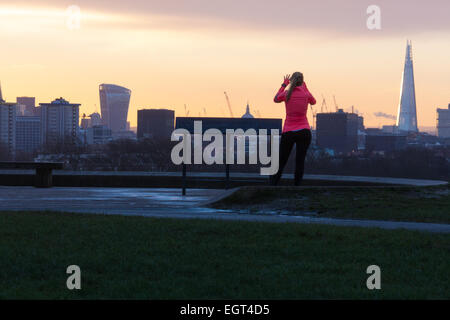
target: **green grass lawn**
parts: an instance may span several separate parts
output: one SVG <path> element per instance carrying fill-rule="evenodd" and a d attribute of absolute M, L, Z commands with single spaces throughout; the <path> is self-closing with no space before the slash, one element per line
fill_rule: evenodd
<path fill-rule="evenodd" d="M 146 299 L 317 299 L 356 298 L 371 299 L 450 298 L 450 235 L 407 231 L 308 225 L 208 220 L 184 220 L 40 212 L 0 212 L 0 299 L 43 299 L 129 298 Z M 82 273 L 82 290 L 70 291 L 66 288 L 66 267 L 73 264 L 79 265 Z M 370 291 L 366 287 L 366 268 L 373 263 L 381 267 L 381 290 Z"/>
<path fill-rule="evenodd" d="M 450 223 L 450 190 L 448 186 L 440 186 L 438 187 L 311 187 L 245 187 L 228 197 L 211 205 L 216 208 L 242 210 L 249 213 L 260 214 L 274 214 L 309 215 L 317 217 L 324 217 L 404 221 Z"/>

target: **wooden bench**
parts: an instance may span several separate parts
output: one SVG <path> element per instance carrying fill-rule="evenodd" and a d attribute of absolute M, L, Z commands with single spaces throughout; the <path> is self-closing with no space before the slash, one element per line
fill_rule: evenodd
<path fill-rule="evenodd" d="M 34 186 L 37 187 L 43 188 L 52 186 L 52 169 L 63 169 L 63 163 L 57 162 L 15 162 L 9 161 L 7 162 L 0 162 L 0 169 L 35 169 L 36 171 L 34 182 Z"/>

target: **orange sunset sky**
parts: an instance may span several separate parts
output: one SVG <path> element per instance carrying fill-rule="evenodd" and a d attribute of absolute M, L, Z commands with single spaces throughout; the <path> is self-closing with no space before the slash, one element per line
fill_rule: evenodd
<path fill-rule="evenodd" d="M 0 0 L 0 79 L 5 100 L 14 101 L 17 96 L 35 96 L 38 102 L 48 102 L 61 96 L 70 101 L 82 104 L 80 114 L 100 111 L 98 88 L 99 83 L 113 83 L 132 89 L 132 94 L 128 118 L 132 126 L 136 125 L 137 110 L 143 108 L 173 108 L 178 116 L 184 116 L 186 103 L 192 116 L 204 115 L 204 107 L 208 116 L 229 116 L 223 91 L 228 92 L 235 116 L 243 114 L 248 99 L 253 114 L 259 113 L 262 117 L 284 117 L 284 105 L 273 103 L 273 98 L 283 79 L 283 74 L 302 71 L 309 88 L 318 101 L 316 108 L 320 109 L 323 94 L 329 109 L 334 109 L 333 94 L 341 108 L 349 111 L 352 105 L 364 116 L 366 127 L 393 124 L 394 120 L 373 116 L 376 111 L 396 116 L 407 39 L 412 39 L 419 126 L 436 126 L 436 107 L 446 107 L 450 101 L 450 0 L 413 1 L 399 0 L 285 1 L 227 0 L 158 1 L 150 0 L 106 1 L 84 0 L 78 1 L 50 0 L 18 1 Z M 366 8 L 373 3 L 381 8 L 381 30 L 368 30 Z M 70 29 L 67 25 L 68 18 L 67 9 L 71 4 L 81 8 L 80 28 Z"/>

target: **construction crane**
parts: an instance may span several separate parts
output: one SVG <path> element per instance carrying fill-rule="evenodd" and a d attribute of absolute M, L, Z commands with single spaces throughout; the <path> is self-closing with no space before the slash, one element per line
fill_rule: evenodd
<path fill-rule="evenodd" d="M 187 110 L 187 108 L 186 104 L 184 104 L 185 116 L 186 117 L 190 116 L 189 115 L 189 110 Z"/>
<path fill-rule="evenodd" d="M 259 110 L 256 110 L 256 114 L 258 118 L 262 118 L 261 117 Z"/>
<path fill-rule="evenodd" d="M 336 110 L 337 113 L 338 111 L 338 106 L 336 102 L 335 95 L 333 95 L 334 102 Z"/>
<path fill-rule="evenodd" d="M 231 106 L 229 99 L 229 98 L 226 92 L 224 92 L 224 94 L 226 98 L 227 103 L 231 117 L 233 118 L 234 117 Z"/>
<path fill-rule="evenodd" d="M 325 107 L 325 111 L 328 112 L 327 107 L 326 101 L 324 96 L 322 94 L 323 101 L 322 99 L 321 112 L 322 114 L 323 112 L 324 107 Z"/>
<path fill-rule="evenodd" d="M 204 116 L 206 116 L 207 115 L 206 108 L 203 108 Z"/>

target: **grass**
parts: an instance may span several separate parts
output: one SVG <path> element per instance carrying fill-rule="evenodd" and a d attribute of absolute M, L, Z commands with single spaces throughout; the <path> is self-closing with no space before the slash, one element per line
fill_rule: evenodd
<path fill-rule="evenodd" d="M 450 223 L 450 190 L 448 186 L 441 186 L 437 187 L 309 187 L 244 187 L 237 192 L 226 198 L 211 205 L 216 208 L 241 210 L 247 213 L 262 214 L 270 213 L 275 214 L 308 215 L 318 217 L 326 217 L 360 219 L 443 223 Z"/>
<path fill-rule="evenodd" d="M 408 231 L 337 227 L 320 225 L 282 224 L 231 221 L 168 219 L 41 212 L 0 212 L 0 299 L 229 299 L 411 299 L 422 298 L 450 299 L 450 236 L 445 234 L 433 234 Z M 73 264 L 79 265 L 82 273 L 82 290 L 69 291 L 66 287 L 66 267 Z M 366 285 L 366 268 L 373 263 L 381 267 L 381 290 L 367 290 Z"/>

